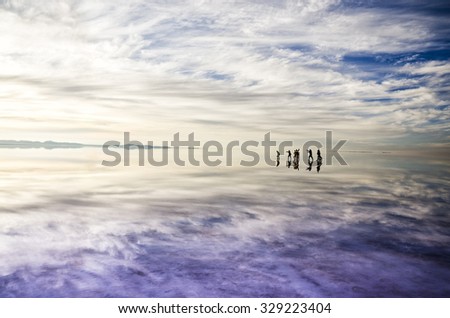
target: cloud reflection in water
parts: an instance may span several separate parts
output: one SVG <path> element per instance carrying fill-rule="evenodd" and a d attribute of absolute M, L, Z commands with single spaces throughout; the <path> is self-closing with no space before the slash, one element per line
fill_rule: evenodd
<path fill-rule="evenodd" d="M 303 163 L 298 171 L 291 168 L 262 166 L 253 168 L 221 167 L 149 167 L 107 168 L 98 166 L 96 149 L 83 150 L 59 150 L 52 152 L 37 150 L 27 160 L 19 150 L 8 150 L 0 167 L 1 184 L 0 263 L 0 296 L 5 297 L 450 297 L 449 166 L 402 159 L 392 155 L 352 154 L 349 167 L 323 166 L 320 173 L 306 171 Z"/>

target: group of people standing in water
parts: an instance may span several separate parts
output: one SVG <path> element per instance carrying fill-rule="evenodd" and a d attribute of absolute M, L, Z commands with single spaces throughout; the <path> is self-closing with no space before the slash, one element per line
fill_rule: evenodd
<path fill-rule="evenodd" d="M 300 149 L 295 149 L 293 152 L 293 157 L 291 150 L 287 150 L 287 156 L 286 165 L 289 169 L 290 168 L 292 164 L 295 170 L 299 170 L 300 160 Z M 308 160 L 307 162 L 308 166 L 305 170 L 311 171 L 312 167 L 312 165 L 314 162 L 313 154 L 311 149 L 308 149 L 307 154 L 308 152 Z M 316 166 L 317 172 L 319 172 L 322 164 L 322 158 L 320 150 L 318 148 L 317 153 L 317 157 Z M 278 167 L 280 164 L 280 155 L 281 155 L 279 151 L 277 151 L 277 162 L 276 166 Z"/>

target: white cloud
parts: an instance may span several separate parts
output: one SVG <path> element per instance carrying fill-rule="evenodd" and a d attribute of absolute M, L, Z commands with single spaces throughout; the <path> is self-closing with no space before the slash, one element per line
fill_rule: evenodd
<path fill-rule="evenodd" d="M 0 1 L 0 30 L 2 37 L 0 48 L 1 73 L 0 112 L 11 138 L 19 135 L 27 140 L 27 134 L 50 138 L 89 142 L 100 142 L 115 137 L 123 131 L 134 131 L 142 137 L 154 136 L 167 137 L 178 131 L 195 131 L 218 139 L 230 137 L 230 127 L 239 136 L 259 136 L 262 131 L 275 130 L 284 136 L 316 134 L 312 130 L 336 129 L 343 135 L 354 135 L 355 130 L 361 129 L 360 138 L 386 137 L 382 130 L 400 134 L 418 124 L 424 124 L 441 114 L 428 108 L 443 104 L 433 88 L 422 85 L 415 89 L 391 91 L 393 87 L 415 80 L 391 79 L 380 82 L 361 79 L 342 63 L 342 55 L 351 52 L 392 52 L 413 51 L 434 39 L 427 19 L 419 19 L 411 13 L 401 15 L 383 10 L 336 10 L 337 1 L 296 1 L 274 2 L 248 1 L 193 1 L 187 3 L 183 1 L 102 1 Z M 415 74 L 430 74 L 429 84 L 449 69 L 446 63 L 430 62 L 422 65 L 408 64 L 391 71 Z M 367 99 L 393 99 L 397 102 L 367 102 Z"/>

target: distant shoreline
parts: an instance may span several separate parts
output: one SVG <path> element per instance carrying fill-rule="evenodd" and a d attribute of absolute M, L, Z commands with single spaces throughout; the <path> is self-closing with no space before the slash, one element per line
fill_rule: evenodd
<path fill-rule="evenodd" d="M 90 147 L 99 148 L 103 147 L 102 145 L 88 144 L 77 143 L 69 142 L 63 142 L 47 141 L 43 142 L 39 141 L 15 140 L 0 140 L 0 148 L 23 149 L 37 149 L 41 148 L 48 149 L 72 149 L 85 148 Z M 132 144 L 118 146 L 118 148 L 122 148 L 126 147 L 130 149 L 135 149 L 139 146 Z M 146 149 L 156 149 L 169 148 L 171 147 L 157 146 L 150 147 L 148 145 L 143 147 Z"/>

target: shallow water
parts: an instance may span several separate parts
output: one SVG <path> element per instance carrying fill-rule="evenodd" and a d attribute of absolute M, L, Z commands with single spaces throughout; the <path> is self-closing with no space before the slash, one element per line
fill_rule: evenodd
<path fill-rule="evenodd" d="M 166 167 L 104 167 L 100 165 L 103 155 L 98 148 L 77 149 L 2 149 L 0 165 L 0 296 L 5 297 L 450 297 L 450 167 L 444 162 L 399 156 L 395 154 L 345 153 L 349 166 L 322 166 L 320 173 L 306 170 L 303 163 L 298 171 L 283 165 L 274 167 L 263 164 L 256 167 L 178 167 L 172 164 Z"/>

